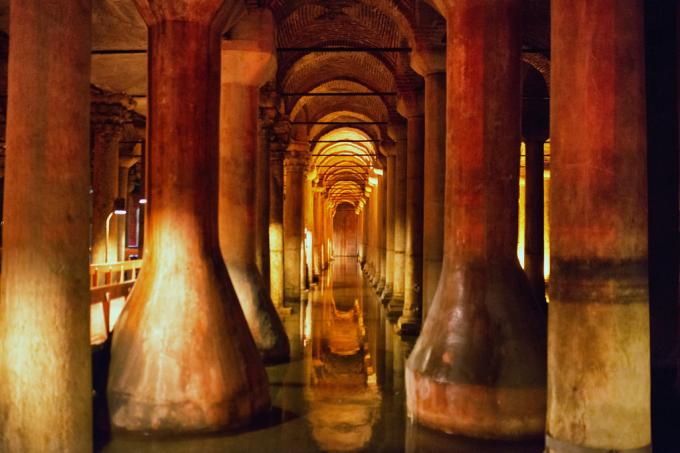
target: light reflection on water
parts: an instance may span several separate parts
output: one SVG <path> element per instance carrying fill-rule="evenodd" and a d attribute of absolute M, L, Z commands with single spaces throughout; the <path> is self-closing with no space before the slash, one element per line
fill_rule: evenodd
<path fill-rule="evenodd" d="M 291 343 L 292 363 L 268 367 L 273 409 L 269 415 L 251 427 L 238 432 L 161 440 L 116 436 L 101 450 L 107 452 L 125 452 L 202 453 L 232 451 L 251 453 L 266 452 L 345 452 L 349 451 L 430 453 L 443 452 L 478 453 L 537 453 L 542 451 L 541 441 L 527 444 L 484 442 L 448 436 L 406 422 L 404 396 L 404 364 L 415 339 L 403 339 L 395 334 L 373 290 L 364 280 L 354 258 L 336 259 L 317 287 L 312 288 L 307 301 L 303 301 L 284 321 Z"/>

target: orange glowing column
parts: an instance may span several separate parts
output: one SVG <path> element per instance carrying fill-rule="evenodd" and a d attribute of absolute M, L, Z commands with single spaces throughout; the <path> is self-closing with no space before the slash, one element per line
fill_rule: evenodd
<path fill-rule="evenodd" d="M 228 9 L 237 5 L 221 0 L 134 0 L 149 29 L 149 67 L 148 198 L 143 270 L 118 321 L 113 341 L 108 390 L 108 400 L 113 428 L 131 431 L 187 432 L 208 431 L 244 425 L 256 414 L 269 408 L 269 398 L 266 374 L 220 253 L 217 225 L 218 187 L 219 35 L 224 26 L 217 18 L 229 16 Z"/>
<path fill-rule="evenodd" d="M 1 296 L 0 305 L 0 452 L 92 451 L 92 402 L 89 331 L 88 225 L 89 221 L 89 99 L 91 2 L 67 0 L 11 0 L 10 8 L 9 80 L 7 114 L 7 153 L 5 177 Z"/>

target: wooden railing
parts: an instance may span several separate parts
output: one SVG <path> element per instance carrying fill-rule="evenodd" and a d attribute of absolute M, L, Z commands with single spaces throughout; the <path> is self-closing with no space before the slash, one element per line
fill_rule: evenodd
<path fill-rule="evenodd" d="M 142 264 L 142 260 L 133 260 L 120 262 L 90 265 L 91 305 L 91 320 L 90 325 L 91 341 L 93 345 L 104 343 L 112 330 L 126 302 L 127 297 L 139 274 Z"/>

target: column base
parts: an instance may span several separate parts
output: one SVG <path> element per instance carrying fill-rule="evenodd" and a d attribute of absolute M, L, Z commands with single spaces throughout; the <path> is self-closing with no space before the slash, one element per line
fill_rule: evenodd
<path fill-rule="evenodd" d="M 513 440 L 539 438 L 543 435 L 545 427 L 545 401 L 546 395 L 544 387 L 530 388 L 497 388 L 480 385 L 435 380 L 434 376 L 424 376 L 407 366 L 405 371 L 408 417 L 419 424 L 448 433 L 478 438 Z"/>

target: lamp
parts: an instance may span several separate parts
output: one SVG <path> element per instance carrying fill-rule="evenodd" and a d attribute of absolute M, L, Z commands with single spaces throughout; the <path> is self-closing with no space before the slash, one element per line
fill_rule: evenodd
<path fill-rule="evenodd" d="M 105 259 L 106 263 L 109 263 L 109 257 L 110 235 L 110 221 L 113 215 L 125 215 L 127 212 L 125 205 L 125 198 L 115 198 L 113 205 L 113 211 L 107 216 L 106 223 L 106 236 Z"/>

